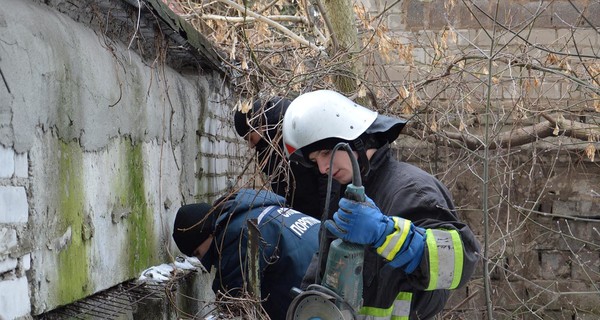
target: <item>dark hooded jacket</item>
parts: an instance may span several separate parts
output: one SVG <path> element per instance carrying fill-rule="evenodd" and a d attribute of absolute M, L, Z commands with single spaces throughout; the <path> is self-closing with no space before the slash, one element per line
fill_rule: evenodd
<path fill-rule="evenodd" d="M 384 214 L 401 217 L 409 220 L 419 227 L 431 230 L 456 231 L 461 243 L 455 245 L 457 254 L 462 260 L 462 265 L 453 269 L 454 287 L 462 287 L 469 281 L 479 259 L 480 246 L 473 233 L 467 225 L 459 221 L 449 192 L 445 186 L 430 174 L 412 165 L 392 159 L 390 147 L 386 144 L 374 154 L 370 161 L 371 171 L 363 181 L 365 192 L 377 205 Z M 429 289 L 435 269 L 453 267 L 443 264 L 431 251 L 431 246 L 439 246 L 428 232 L 427 244 L 419 267 L 409 275 L 400 269 L 386 266 L 386 261 L 372 248 L 366 249 L 363 279 L 364 283 L 364 306 L 387 308 L 392 305 L 400 291 L 412 294 L 410 313 L 410 319 L 429 319 L 442 310 L 449 295 L 449 288 Z"/>
<path fill-rule="evenodd" d="M 225 202 L 220 208 L 221 212 L 216 220 L 215 229 L 215 237 L 211 247 L 201 261 L 208 270 L 213 266 L 217 269 L 212 290 L 238 294 L 245 285 L 244 280 L 248 278 L 246 259 L 248 229 L 247 222 L 255 218 L 260 232 L 259 259 L 261 294 L 264 308 L 272 319 L 285 319 L 287 309 L 292 300 L 290 290 L 294 287 L 299 287 L 302 279 L 313 255 L 318 249 L 318 239 L 319 221 L 295 210 L 283 207 L 285 200 L 272 192 L 241 189 L 233 199 Z"/>
<path fill-rule="evenodd" d="M 364 155 L 358 159 L 361 165 L 362 181 L 366 194 L 384 214 L 408 219 L 426 235 L 424 251 L 419 267 L 409 274 L 392 264 L 377 253 L 376 248 L 370 247 L 365 248 L 363 276 L 363 306 L 359 313 L 359 320 L 372 316 L 378 319 L 406 319 L 415 320 L 431 319 L 443 309 L 449 295 L 449 290 L 464 286 L 469 281 L 479 259 L 480 246 L 470 228 L 458 219 L 450 193 L 444 185 L 432 175 L 412 165 L 392 159 L 390 143 L 396 139 L 407 121 L 380 115 L 361 137 L 362 142 L 348 141 L 356 151 L 357 146 L 363 146 L 363 151 L 372 148 L 378 149 L 368 161 Z M 305 279 L 302 288 L 313 282 L 317 263 L 313 261 Z M 329 148 L 340 140 L 320 141 L 317 149 Z M 321 265 L 320 272 L 325 270 Z"/>

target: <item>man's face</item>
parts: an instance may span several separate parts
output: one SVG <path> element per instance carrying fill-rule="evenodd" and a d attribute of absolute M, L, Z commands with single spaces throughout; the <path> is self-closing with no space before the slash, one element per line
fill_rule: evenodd
<path fill-rule="evenodd" d="M 346 184 L 352 182 L 353 173 L 351 161 L 347 152 L 343 150 L 339 150 L 334 153 L 329 150 L 322 150 L 318 151 L 315 151 L 309 154 L 309 159 L 317 165 L 321 174 L 329 174 L 330 170 L 332 173 L 332 178 L 342 184 Z M 331 169 L 330 167 L 330 163 L 332 154 L 334 157 Z M 356 152 L 354 152 L 354 153 L 356 157 Z"/>
<path fill-rule="evenodd" d="M 194 250 L 193 255 L 199 259 L 202 259 L 204 256 L 208 251 L 211 245 L 213 240 L 213 236 L 211 235 L 204 241 Z"/>
<path fill-rule="evenodd" d="M 249 143 L 250 148 L 255 148 L 262 138 L 261 134 L 255 131 L 251 131 L 247 136 L 246 138 Z"/>

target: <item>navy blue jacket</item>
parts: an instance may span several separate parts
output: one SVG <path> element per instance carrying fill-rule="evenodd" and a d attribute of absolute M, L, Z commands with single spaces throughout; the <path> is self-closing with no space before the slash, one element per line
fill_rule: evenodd
<path fill-rule="evenodd" d="M 209 269 L 212 265 L 217 269 L 212 289 L 216 292 L 220 290 L 236 296 L 245 285 L 244 280 L 248 278 L 246 259 L 248 228 L 246 223 L 250 219 L 257 219 L 260 235 L 260 265 L 261 298 L 265 300 L 262 305 L 272 319 L 285 319 L 287 309 L 293 298 L 290 294 L 291 287 L 300 287 L 301 281 L 314 253 L 318 250 L 318 233 L 320 225 L 319 221 L 295 210 L 283 207 L 285 199 L 272 192 L 247 189 L 241 189 L 233 200 L 227 202 L 224 210 L 216 220 L 215 231 L 215 238 L 209 251 L 202 259 L 202 264 Z"/>

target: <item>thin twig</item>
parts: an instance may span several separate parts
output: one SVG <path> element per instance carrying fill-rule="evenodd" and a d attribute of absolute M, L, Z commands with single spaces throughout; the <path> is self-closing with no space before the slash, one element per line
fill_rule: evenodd
<path fill-rule="evenodd" d="M 254 18 L 259 21 L 266 23 L 280 31 L 285 35 L 301 44 L 311 48 L 315 51 L 324 53 L 323 49 L 318 47 L 314 44 L 308 41 L 301 36 L 294 33 L 287 28 L 276 22 L 264 16 L 258 14 L 232 1 L 228 0 L 217 0 L 220 2 L 227 4 L 241 12 Z"/>

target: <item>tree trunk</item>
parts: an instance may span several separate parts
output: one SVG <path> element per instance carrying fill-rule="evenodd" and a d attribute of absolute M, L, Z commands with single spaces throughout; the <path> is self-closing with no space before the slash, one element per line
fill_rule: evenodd
<path fill-rule="evenodd" d="M 354 60 L 354 56 L 359 47 L 357 29 L 355 23 L 355 15 L 353 9 L 352 1 L 348 0 L 323 0 L 326 17 L 329 19 L 332 33 L 331 37 L 335 39 L 332 43 L 328 50 L 331 57 L 339 57 L 340 54 L 346 56 L 342 60 L 347 61 L 338 68 L 333 76 L 335 85 L 338 90 L 346 95 L 354 93 L 357 89 L 357 77 L 362 67 L 359 62 Z"/>

